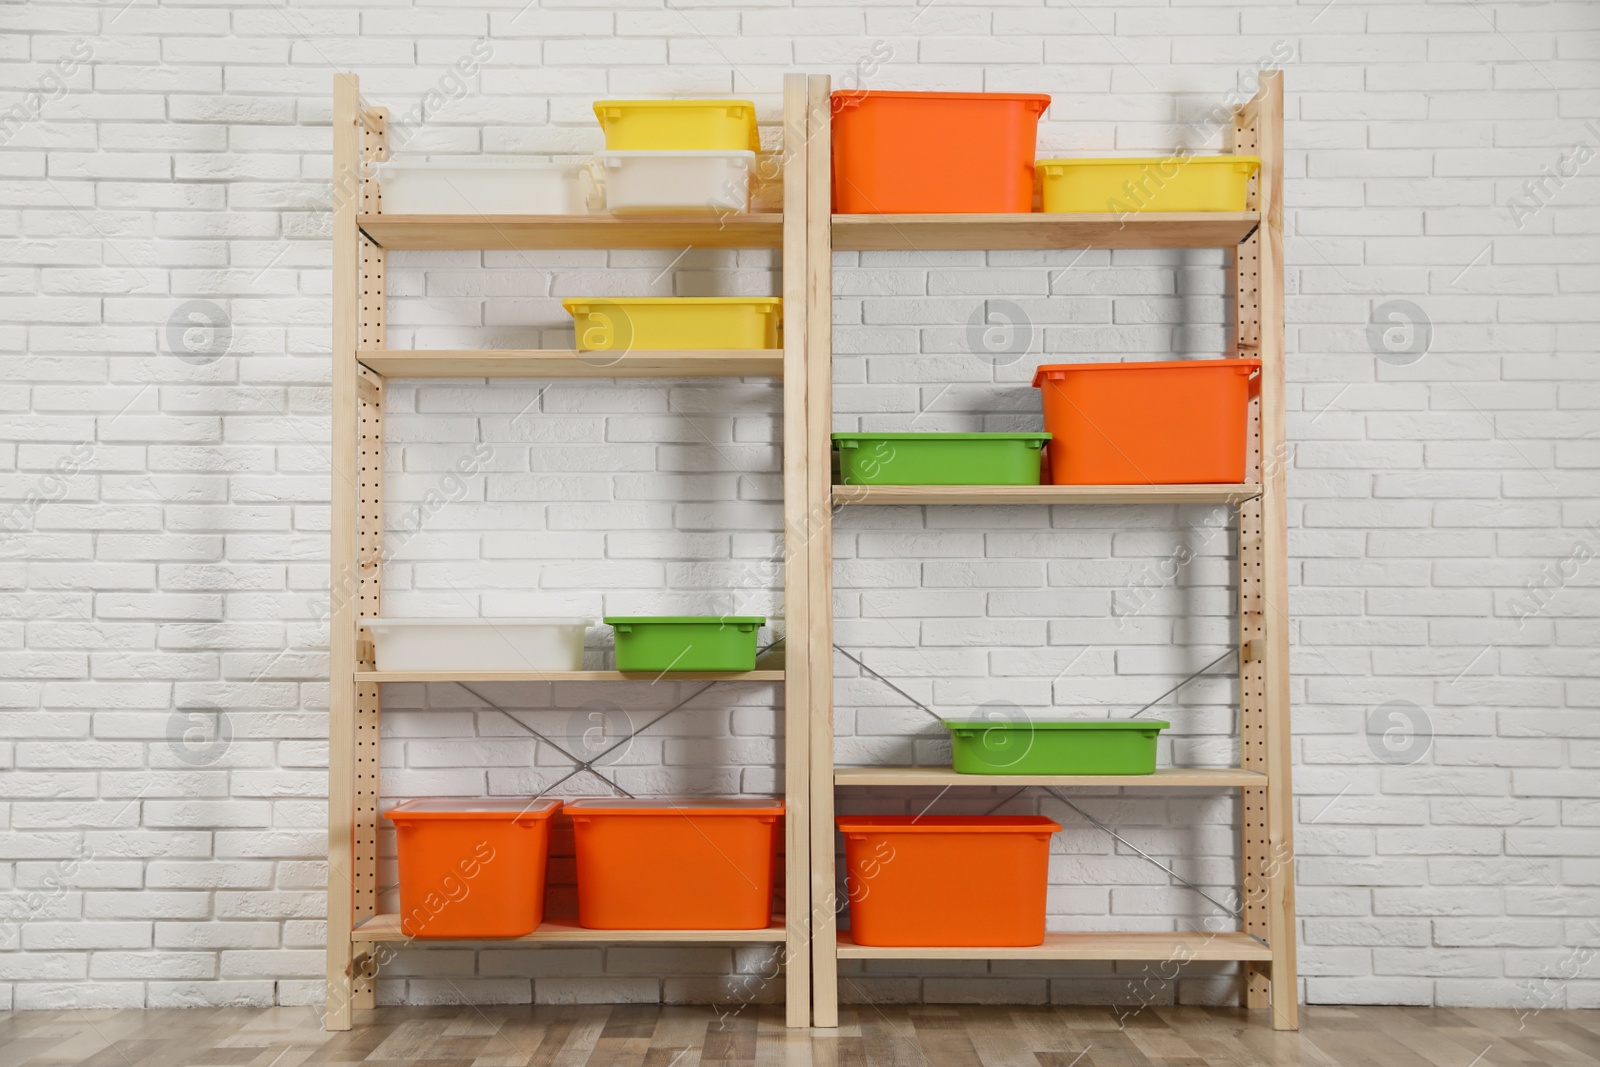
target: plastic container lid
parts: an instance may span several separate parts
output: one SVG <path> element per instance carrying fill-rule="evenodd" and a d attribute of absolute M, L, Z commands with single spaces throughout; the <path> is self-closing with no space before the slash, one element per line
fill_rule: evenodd
<path fill-rule="evenodd" d="M 862 439 L 923 440 L 953 441 L 964 440 L 1050 440 L 1052 435 L 1043 432 L 884 432 L 865 431 L 861 432 L 840 432 L 830 434 L 833 441 Z"/>
<path fill-rule="evenodd" d="M 567 298 L 562 301 L 564 307 L 585 306 L 592 304 L 615 304 L 687 307 L 709 305 L 751 305 L 768 304 L 781 307 L 782 297 L 607 297 Z"/>
<path fill-rule="evenodd" d="M 841 106 L 853 106 L 869 98 L 941 100 L 1006 101 L 1032 102 L 1038 104 L 1038 111 L 1042 113 L 1052 100 L 1049 94 L 895 91 L 858 89 L 835 90 L 830 96 Z"/>
<path fill-rule="evenodd" d="M 566 804 L 566 810 L 575 814 L 606 812 L 644 815 L 707 814 L 735 815 L 742 814 L 782 814 L 785 809 L 782 799 L 767 797 L 678 797 L 674 798 L 599 798 L 574 800 Z"/>
<path fill-rule="evenodd" d="M 720 109 L 728 112 L 725 118 L 736 123 L 742 121 L 747 128 L 748 150 L 759 151 L 760 143 L 756 120 L 756 109 L 753 100 L 725 98 L 671 98 L 667 99 L 626 100 L 616 99 L 596 101 L 593 106 L 594 114 L 610 140 L 610 128 L 607 123 L 608 114 L 619 119 L 621 111 L 656 110 L 674 110 L 678 111 Z M 674 124 L 669 116 L 664 134 L 658 127 L 655 137 L 643 138 L 659 144 L 664 140 L 674 140 L 683 133 L 682 123 Z M 659 127 L 662 123 L 659 118 L 651 117 L 648 121 Z M 676 147 L 661 150 L 677 151 Z"/>
<path fill-rule="evenodd" d="M 1042 831 L 1057 832 L 1062 827 L 1053 820 L 1042 816 L 839 816 L 835 818 L 836 827 L 843 833 L 870 833 L 876 831 L 892 831 L 898 833 L 1037 833 Z"/>
<path fill-rule="evenodd" d="M 729 625 L 749 625 L 764 626 L 767 620 L 765 616 L 729 616 L 708 615 L 704 616 L 608 616 L 603 619 L 606 625 L 628 624 L 673 625 L 704 625 L 708 624 Z"/>
<path fill-rule="evenodd" d="M 1120 156 L 1070 157 L 1039 159 L 1034 164 L 1036 169 L 1094 166 L 1159 165 L 1176 161 L 1185 166 L 1194 163 L 1206 164 L 1217 163 L 1246 163 L 1252 171 L 1259 167 L 1261 159 L 1257 156 L 1224 153 L 1207 155 L 1173 156 Z"/>
<path fill-rule="evenodd" d="M 742 107 L 753 111 L 755 107 L 753 101 L 746 99 L 708 98 L 667 98 L 663 99 L 611 99 L 595 101 L 593 108 L 597 113 L 603 108 L 629 108 Z"/>
<path fill-rule="evenodd" d="M 537 819 L 551 817 L 563 807 L 559 799 L 479 797 L 475 798 L 446 798 L 409 800 L 383 813 L 385 818 L 397 820 L 420 819 L 469 819 L 500 818 L 511 820 L 522 818 Z"/>
<path fill-rule="evenodd" d="M 548 169 L 572 170 L 581 165 L 581 158 L 576 157 L 565 161 L 550 159 L 533 159 L 527 160 L 487 158 L 463 155 L 459 156 L 437 156 L 424 159 L 399 161 L 392 160 L 374 164 L 375 170 L 379 175 L 387 171 L 416 170 L 452 170 L 513 171 L 529 169 L 543 170 Z"/>
<path fill-rule="evenodd" d="M 683 157 L 704 158 L 736 158 L 753 160 L 758 153 L 747 149 L 619 149 L 617 150 L 603 150 L 596 153 L 597 157 L 603 159 L 614 157 L 627 159 L 638 158 L 658 159 Z M 746 299 L 744 298 L 725 298 L 729 299 Z"/>
<path fill-rule="evenodd" d="M 1037 389 L 1043 380 L 1059 379 L 1068 373 L 1085 371 L 1165 369 L 1182 368 L 1196 369 L 1230 367 L 1246 368 L 1258 371 L 1262 362 L 1258 359 L 1244 359 L 1128 361 L 1043 365 L 1038 367 L 1032 385 Z"/>
<path fill-rule="evenodd" d="M 1132 719 L 1090 719 L 1042 716 L 1014 719 L 944 719 L 944 725 L 951 729 L 1031 729 L 1069 730 L 1074 729 L 1099 730 L 1144 729 L 1148 728 L 1165 729 L 1170 728 L 1170 722 L 1162 720 Z"/>
<path fill-rule="evenodd" d="M 542 618 L 524 617 L 498 618 L 470 617 L 424 618 L 391 618 L 373 617 L 359 620 L 361 625 L 375 624 L 394 627 L 476 626 L 523 625 L 578 626 L 590 627 L 598 625 L 593 618 L 555 617 Z"/>

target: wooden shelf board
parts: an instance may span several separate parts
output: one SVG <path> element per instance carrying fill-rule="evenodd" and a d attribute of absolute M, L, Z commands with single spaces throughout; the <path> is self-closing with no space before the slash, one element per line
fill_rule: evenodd
<path fill-rule="evenodd" d="M 435 683 L 485 681 L 563 682 L 666 681 L 783 681 L 783 669 L 759 669 L 745 672 L 625 672 L 599 670 L 593 671 L 356 671 L 355 683 L 408 682 L 431 682 Z"/>
<path fill-rule="evenodd" d="M 1021 947 L 875 947 L 855 945 L 848 930 L 839 934 L 837 955 L 842 959 L 888 959 L 1121 960 L 1174 960 L 1179 962 L 1241 960 L 1263 961 L 1272 959 L 1270 948 L 1258 939 L 1240 932 L 1212 934 L 1148 932 L 1098 933 L 1050 932 L 1042 945 Z"/>
<path fill-rule="evenodd" d="M 358 215 L 358 226 L 372 241 L 389 250 L 617 249 L 646 248 L 775 248 L 781 245 L 782 218 L 781 214 L 587 215 L 392 215 L 366 213 Z"/>
<path fill-rule="evenodd" d="M 764 376 L 782 377 L 783 350 L 639 350 L 612 352 L 583 352 L 571 350 L 417 350 L 369 349 L 358 352 L 360 363 L 386 377 L 437 378 L 575 378 Z"/>
<path fill-rule="evenodd" d="M 1265 785 L 1265 775 L 1261 772 L 1239 768 L 1159 768 L 1152 775 L 995 775 L 959 773 L 948 767 L 836 767 L 835 785 L 935 787 L 963 786 L 978 787 L 1012 787 L 1017 786 L 1100 787 L 1169 788 L 1180 787 L 1225 788 Z"/>
<path fill-rule="evenodd" d="M 512 938 L 438 938 L 410 938 L 402 932 L 399 914 L 380 914 L 367 919 L 356 927 L 350 936 L 353 942 L 404 942 L 420 945 L 444 944 L 465 941 L 572 943 L 580 942 L 733 943 L 784 942 L 785 926 L 782 920 L 776 920 L 764 930 L 593 930 L 562 922 L 545 921 L 530 934 Z"/>
<path fill-rule="evenodd" d="M 832 248 L 836 251 L 893 251 L 1059 249 L 1094 248 L 1123 249 L 1182 248 L 1234 248 L 1256 229 L 1260 219 L 1257 212 L 1155 213 L 1120 217 L 1114 213 L 1054 214 L 1036 212 L 1005 214 L 834 215 L 832 219 Z"/>
<path fill-rule="evenodd" d="M 1118 504 L 1238 503 L 1260 496 L 1261 486 L 1252 484 L 1189 484 L 1183 485 L 1083 485 L 992 486 L 833 485 L 832 499 L 835 504 L 881 505 Z"/>

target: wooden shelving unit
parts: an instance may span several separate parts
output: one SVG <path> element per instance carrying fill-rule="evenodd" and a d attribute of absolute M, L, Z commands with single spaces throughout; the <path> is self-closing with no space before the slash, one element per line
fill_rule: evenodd
<path fill-rule="evenodd" d="M 1234 117 L 1233 150 L 1263 157 L 1246 212 L 1181 215 L 991 215 L 833 216 L 829 78 L 789 74 L 784 81 L 783 212 L 725 216 L 386 216 L 369 165 L 387 158 L 387 113 L 362 102 L 354 75 L 334 80 L 334 171 L 332 611 L 329 734 L 328 1029 L 349 1029 L 352 1009 L 374 1006 L 378 944 L 409 944 L 396 915 L 377 912 L 381 685 L 399 682 L 782 682 L 785 702 L 784 772 L 787 917 L 760 931 L 592 931 L 549 921 L 519 943 L 782 943 L 788 1025 L 838 1025 L 838 959 L 1237 960 L 1244 969 L 1244 1004 L 1270 1009 L 1274 1028 L 1297 1027 L 1289 720 L 1284 404 L 1281 73 L 1265 73 L 1258 93 Z M 652 376 L 774 376 L 783 381 L 786 650 L 783 669 L 656 676 L 614 672 L 379 672 L 357 619 L 380 614 L 382 590 L 383 408 L 386 379 L 627 377 Z M 946 767 L 834 767 L 831 516 L 841 506 L 1009 505 L 1169 505 L 1216 503 L 1239 509 L 1240 767 L 1166 768 L 1147 778 L 1100 776 L 958 775 Z M 1241 484 L 999 487 L 860 487 L 831 485 L 832 371 L 832 250 L 1227 248 L 1235 317 L 1234 352 L 1263 360 L 1261 395 L 1250 403 L 1252 435 L 1247 477 Z M 1060 932 L 1029 948 L 876 948 L 856 945 L 836 928 L 834 791 L 843 785 L 935 789 L 1021 787 L 1239 790 L 1243 813 L 1243 928 L 1224 932 Z M 679 248 L 781 248 L 785 323 L 782 350 L 595 353 L 566 350 L 395 350 L 385 346 L 385 254 L 390 249 L 449 250 Z"/>
<path fill-rule="evenodd" d="M 1237 507 L 1239 524 L 1240 768 L 1168 768 L 1149 778 L 960 775 L 941 767 L 834 768 L 832 623 L 819 615 L 811 626 L 813 1013 L 817 1027 L 838 1023 L 838 959 L 912 960 L 927 959 L 1239 961 L 1244 975 L 1242 1002 L 1250 1008 L 1269 1009 L 1274 1029 L 1298 1028 L 1290 768 L 1284 410 L 1282 75 L 1263 72 L 1259 92 L 1234 115 L 1232 150 L 1262 157 L 1262 168 L 1251 184 L 1250 210 L 1241 214 L 1059 215 L 834 216 L 822 223 L 828 204 L 812 200 L 808 356 L 812 501 L 819 524 L 810 543 L 812 610 L 828 611 L 832 588 L 831 515 L 840 505 L 1126 505 L 1216 503 Z M 1227 248 L 1235 325 L 1233 352 L 1263 360 L 1260 397 L 1251 401 L 1248 476 L 1241 485 L 1030 487 L 863 487 L 826 485 L 832 415 L 831 252 L 856 250 L 1043 249 L 1086 248 L 1135 249 Z M 867 948 L 836 931 L 835 788 L 869 786 L 953 788 L 1011 786 L 1238 789 L 1242 808 L 1243 929 L 1222 933 L 1051 933 L 1043 945 L 1026 948 Z M 812 179 L 828 174 L 830 147 L 827 78 L 810 79 Z"/>
<path fill-rule="evenodd" d="M 394 914 L 378 914 L 381 686 L 385 683 L 467 681 L 654 683 L 660 681 L 783 682 L 785 705 L 784 781 L 787 917 L 760 931 L 673 930 L 595 931 L 548 921 L 518 943 L 770 943 L 783 945 L 788 1024 L 801 1027 L 809 1021 L 809 685 L 807 517 L 806 360 L 807 256 L 811 247 L 807 197 L 806 80 L 799 74 L 784 79 L 784 208 L 781 214 L 717 216 L 386 216 L 370 166 L 388 157 L 388 113 L 363 102 L 355 75 L 334 77 L 333 156 L 332 594 L 329 732 L 329 868 L 327 918 L 327 1029 L 349 1030 L 354 1009 L 374 1007 L 378 943 L 408 943 Z M 375 671 L 371 642 L 357 626 L 359 618 L 381 615 L 383 542 L 383 410 L 387 378 L 521 378 L 525 377 L 778 376 L 784 383 L 785 593 L 788 633 L 795 636 L 784 656 L 784 669 L 660 676 L 609 671 L 487 672 Z M 570 351 L 401 351 L 385 347 L 385 257 L 388 250 L 610 249 L 781 248 L 785 305 L 792 310 L 782 350 L 595 353 Z"/>

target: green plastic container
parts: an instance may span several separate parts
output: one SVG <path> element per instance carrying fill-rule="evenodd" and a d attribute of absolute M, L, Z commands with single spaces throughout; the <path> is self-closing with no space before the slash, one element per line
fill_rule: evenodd
<path fill-rule="evenodd" d="M 954 771 L 969 774 L 1088 775 L 1149 775 L 1155 771 L 1158 733 L 1171 725 L 1167 721 L 1139 719 L 1107 720 L 945 720 L 951 733 Z"/>
<path fill-rule="evenodd" d="M 767 622 L 764 616 L 633 616 L 629 617 L 605 617 L 604 622 L 614 628 L 617 670 L 625 672 L 702 671 L 749 671 L 755 669 L 757 630 Z"/>
<path fill-rule="evenodd" d="M 838 452 L 841 484 L 851 485 L 1040 485 L 1041 450 L 1050 433 L 834 433 L 831 437 Z"/>

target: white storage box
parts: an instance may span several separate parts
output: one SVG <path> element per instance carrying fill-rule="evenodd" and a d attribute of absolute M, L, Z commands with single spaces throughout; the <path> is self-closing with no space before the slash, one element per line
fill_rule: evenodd
<path fill-rule="evenodd" d="M 389 619 L 373 618 L 360 621 L 373 638 L 377 671 L 524 671 L 535 670 L 574 671 L 583 669 L 584 633 L 597 621 L 583 618 L 427 619 Z"/>
<path fill-rule="evenodd" d="M 435 161 L 381 164 L 374 173 L 382 188 L 381 211 L 385 214 L 579 214 L 585 211 L 578 163 L 509 162 L 492 160 L 465 160 L 458 162 Z"/>
<path fill-rule="evenodd" d="M 612 213 L 675 212 L 744 212 L 749 211 L 751 178 L 754 174 L 756 154 L 748 150 L 642 151 L 609 151 L 598 154 L 589 164 L 588 173 L 598 192 L 587 200 L 593 209 L 603 200 L 605 210 Z"/>

